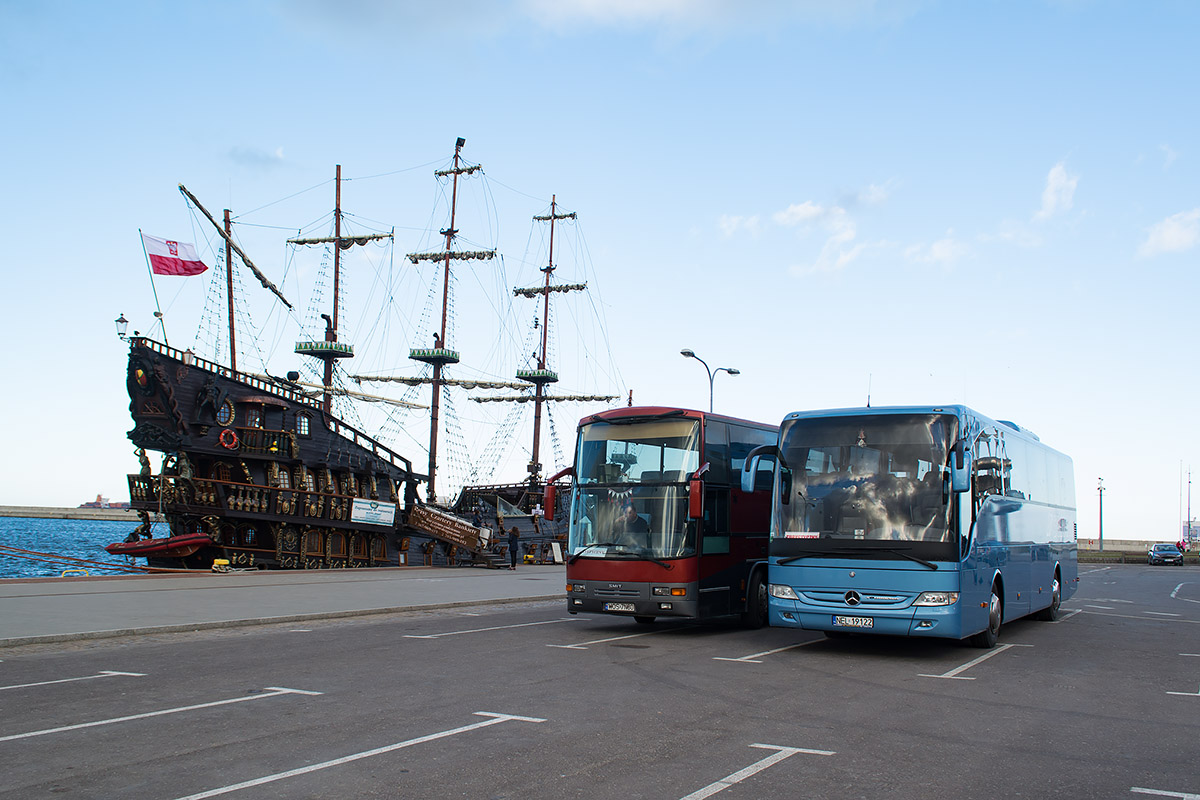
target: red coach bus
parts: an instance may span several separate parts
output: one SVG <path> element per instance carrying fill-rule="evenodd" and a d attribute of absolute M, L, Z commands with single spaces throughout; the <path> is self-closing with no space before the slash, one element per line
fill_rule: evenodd
<path fill-rule="evenodd" d="M 780 427 L 691 410 L 662 407 L 631 407 L 607 411 L 584 418 L 579 424 L 574 466 L 567 471 L 573 478 L 570 501 L 566 595 L 568 611 L 630 616 L 642 624 L 660 617 L 700 619 L 739 614 L 749 627 L 760 627 L 767 621 L 766 564 L 770 513 L 769 492 L 742 492 L 739 474 L 746 456 L 756 446 L 776 443 Z M 763 488 L 769 488 L 774 464 L 763 461 L 756 466 Z M 546 508 L 555 508 L 554 486 L 547 488 Z"/>

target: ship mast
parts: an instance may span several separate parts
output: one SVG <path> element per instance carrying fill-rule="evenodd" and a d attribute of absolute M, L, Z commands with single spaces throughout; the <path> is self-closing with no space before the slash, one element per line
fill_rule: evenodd
<path fill-rule="evenodd" d="M 550 214 L 545 216 L 534 216 L 534 221 L 550 221 L 548 264 L 540 270 L 544 273 L 542 334 L 537 373 L 531 376 L 518 373 L 517 378 L 534 382 L 535 386 L 535 406 L 531 460 L 527 468 L 530 475 L 530 482 L 536 486 L 542 467 L 540 460 L 540 442 L 542 407 L 545 395 L 545 383 L 557 381 L 557 375 L 546 370 L 546 362 L 549 321 L 549 302 L 551 286 L 551 277 L 555 269 L 554 258 L 554 244 L 555 222 L 560 219 L 576 219 L 576 213 L 556 214 L 556 195 L 552 195 Z"/>
<path fill-rule="evenodd" d="M 232 237 L 231 218 L 231 213 L 229 209 L 224 209 L 224 230 L 226 235 L 225 246 L 225 266 L 226 270 L 229 326 L 230 367 L 233 372 L 237 372 L 236 359 L 234 303 L 233 281 L 231 265 L 231 251 L 230 242 Z"/>
<path fill-rule="evenodd" d="M 450 269 L 452 260 L 489 259 L 495 257 L 495 250 L 485 251 L 456 251 L 452 249 L 458 231 L 455 227 L 458 179 L 460 175 L 469 175 L 481 169 L 481 165 L 462 166 L 461 151 L 466 139 L 459 137 L 456 142 L 452 169 L 435 171 L 435 177 L 452 177 L 452 189 L 449 227 L 439 232 L 445 237 L 445 251 L 433 253 L 415 253 L 407 256 L 414 265 L 422 261 L 442 261 L 444 272 L 441 325 L 440 334 L 434 334 L 434 347 L 429 349 L 414 349 L 410 351 L 410 358 L 433 366 L 428 478 L 428 501 L 436 502 L 436 476 L 441 388 L 444 382 L 442 375 L 446 365 L 460 362 L 459 354 L 448 347 L 447 335 L 448 303 L 450 287 Z"/>
<path fill-rule="evenodd" d="M 527 467 L 530 486 L 535 487 L 541 483 L 542 464 L 540 460 L 541 432 L 542 405 L 551 401 L 566 401 L 589 402 L 615 400 L 615 396 L 548 395 L 545 390 L 546 384 L 558 382 L 558 374 L 547 368 L 547 348 L 549 328 L 549 303 L 551 294 L 586 290 L 587 284 L 574 284 L 552 285 L 552 277 L 556 267 L 554 261 L 554 245 L 555 223 L 559 220 L 576 220 L 576 212 L 562 213 L 557 212 L 556 195 L 552 195 L 550 214 L 534 216 L 533 221 L 550 223 L 548 266 L 540 268 L 545 277 L 543 285 L 538 287 L 514 289 L 514 295 L 534 298 L 541 295 L 543 302 L 540 345 L 536 370 L 517 370 L 516 379 L 535 385 L 533 439 L 530 462 Z M 472 398 L 479 402 L 527 402 L 528 395 L 512 397 Z"/>
<path fill-rule="evenodd" d="M 322 408 L 325 414 L 331 414 L 333 389 L 333 364 L 337 359 L 354 357 L 352 345 L 338 342 L 338 319 L 340 300 L 340 251 L 356 244 L 364 244 L 369 241 L 392 238 L 391 234 L 372 234 L 359 236 L 343 237 L 341 229 L 342 213 L 340 201 L 342 180 L 341 165 L 336 165 L 335 184 L 334 237 L 296 238 L 286 240 L 293 245 L 333 244 L 334 280 L 332 315 L 320 314 L 325 322 L 324 341 L 302 341 L 296 343 L 294 352 L 316 358 L 323 362 Z"/>

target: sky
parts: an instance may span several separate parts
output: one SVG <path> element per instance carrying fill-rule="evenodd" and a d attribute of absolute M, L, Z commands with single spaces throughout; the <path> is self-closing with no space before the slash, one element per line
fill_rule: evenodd
<path fill-rule="evenodd" d="M 126 473 L 137 471 L 124 380 L 128 350 L 112 324 L 123 313 L 133 328 L 202 353 L 201 328 L 214 314 L 208 277 L 150 279 L 137 232 L 194 242 L 212 265 L 214 239 L 175 188 L 183 182 L 215 214 L 232 208 L 246 253 L 309 316 L 320 255 L 291 254 L 282 241 L 300 229 L 322 236 L 333 202 L 334 165 L 343 165 L 343 200 L 355 230 L 395 230 L 395 243 L 348 265 L 369 278 L 353 304 L 381 292 L 392 299 L 383 327 L 353 311 L 357 368 L 411 375 L 402 348 L 426 343 L 429 271 L 406 267 L 405 253 L 439 248 L 449 188 L 432 173 L 450 163 L 456 137 L 484 174 L 463 181 L 459 225 L 465 246 L 495 247 L 504 258 L 457 273 L 455 339 L 465 377 L 510 375 L 527 344 L 533 312 L 510 289 L 536 285 L 546 258 L 544 226 L 530 221 L 555 199 L 579 221 L 562 224 L 556 281 L 589 283 L 588 299 L 555 313 L 563 391 L 622 394 L 638 403 L 706 408 L 710 383 L 702 365 L 678 354 L 689 347 L 718 372 L 711 386 L 717 412 L 774 423 L 795 409 L 963 402 L 994 418 L 1014 420 L 1074 459 L 1080 539 L 1098 535 L 1098 479 L 1104 478 L 1104 538 L 1175 540 L 1188 499 L 1188 470 L 1200 481 L 1196 320 L 1200 247 L 1200 5 L 1191 2 L 854 0 L 449 0 L 439 4 L 374 0 L 145 2 L 0 1 L 0 148 L 5 155 L 0 210 L 8 331 L 0 418 L 7 421 L 7 450 L 0 462 L 0 505 L 74 505 L 101 495 L 127 500 Z M 295 367 L 285 315 L 247 278 L 246 313 L 266 332 L 241 346 L 277 375 Z M 421 466 L 428 438 L 415 423 L 389 442 Z M 465 449 L 474 456 L 486 443 L 473 430 L 489 414 L 462 401 Z M 576 416 L 555 421 L 568 456 Z M 518 480 L 529 450 L 507 465 Z"/>

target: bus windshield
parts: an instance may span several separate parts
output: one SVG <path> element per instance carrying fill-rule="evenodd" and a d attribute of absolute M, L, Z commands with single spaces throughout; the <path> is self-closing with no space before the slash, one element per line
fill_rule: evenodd
<path fill-rule="evenodd" d="M 571 510 L 568 547 L 570 554 L 593 558 L 674 558 L 695 554 L 695 531 L 687 523 L 686 478 L 698 468 L 700 455 L 700 421 L 679 417 L 672 419 L 646 419 L 633 422 L 592 422 L 581 427 L 576 457 L 577 475 Z"/>
<path fill-rule="evenodd" d="M 949 448 L 957 436 L 958 421 L 955 416 L 942 414 L 896 414 L 799 419 L 785 424 L 781 450 L 786 469 L 781 470 L 780 517 L 772 532 L 773 538 L 843 540 L 840 544 L 869 541 L 950 542 L 948 476 L 946 469 Z"/>

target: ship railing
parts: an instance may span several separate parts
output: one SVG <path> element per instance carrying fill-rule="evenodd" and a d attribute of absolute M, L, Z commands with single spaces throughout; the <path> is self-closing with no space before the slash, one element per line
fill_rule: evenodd
<path fill-rule="evenodd" d="M 147 475 L 137 474 L 128 476 L 131 505 L 135 508 L 152 505 L 155 509 L 167 510 L 171 506 L 181 506 L 206 510 L 222 508 L 217 487 L 217 482 L 209 479 L 191 478 L 175 475 Z"/>
<path fill-rule="evenodd" d="M 350 522 L 354 500 L 364 498 L 334 492 L 271 486 L 169 475 L 136 475 L 128 475 L 132 506 L 144 510 L 147 506 L 167 512 L 178 511 L 228 511 L 289 518 L 298 523 L 313 521 Z"/>
<path fill-rule="evenodd" d="M 290 431 L 266 429 L 255 427 L 236 427 L 240 443 L 240 449 L 248 453 L 275 456 L 282 454 L 296 458 L 298 454 L 298 447 L 295 435 Z"/>
<path fill-rule="evenodd" d="M 247 385 L 264 392 L 317 409 L 323 408 L 321 401 L 274 381 L 236 371 L 196 355 L 190 351 L 181 351 L 168 345 L 141 336 L 131 337 L 132 346 L 139 346 L 189 365 Z M 322 415 L 326 420 L 327 429 L 361 447 L 370 450 L 375 457 L 412 474 L 412 465 L 410 461 L 369 436 L 331 416 Z"/>

